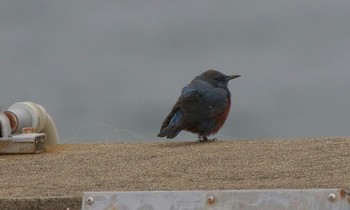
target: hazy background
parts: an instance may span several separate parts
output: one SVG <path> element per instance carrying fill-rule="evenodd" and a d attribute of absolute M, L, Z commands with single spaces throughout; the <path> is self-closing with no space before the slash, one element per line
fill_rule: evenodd
<path fill-rule="evenodd" d="M 264 0 L 247 0 L 225 1 L 199 0 L 152 1 L 62 0 L 0 0 L 0 107 L 5 110 L 13 103 L 21 101 L 32 101 L 43 105 L 56 123 L 62 143 L 107 141 L 112 142 L 154 140 L 163 140 L 156 137 L 162 122 L 179 96 L 181 88 L 206 69 L 216 69 L 228 74 L 242 74 L 241 78 L 232 81 L 229 86 L 232 93 L 231 113 L 224 127 L 216 137 L 223 139 L 242 139 L 280 137 L 350 136 L 350 0 Z M 196 140 L 196 136 L 183 132 L 173 141 Z"/>

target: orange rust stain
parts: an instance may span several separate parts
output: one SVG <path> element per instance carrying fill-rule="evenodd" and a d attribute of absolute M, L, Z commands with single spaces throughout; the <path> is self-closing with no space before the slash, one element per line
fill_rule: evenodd
<path fill-rule="evenodd" d="M 35 133 L 36 131 L 36 129 L 31 127 L 26 127 L 22 129 L 22 133 Z"/>
<path fill-rule="evenodd" d="M 11 146 L 12 142 L 10 141 L 4 141 L 0 143 L 0 147 L 1 149 L 5 149 Z"/>
<path fill-rule="evenodd" d="M 17 116 L 12 112 L 10 111 L 6 111 L 4 112 L 7 117 L 8 118 L 10 122 L 11 132 L 12 134 L 17 128 L 19 123 L 18 122 Z"/>
<path fill-rule="evenodd" d="M 344 189 L 340 189 L 339 192 L 341 199 L 344 199 L 346 195 L 346 191 Z"/>

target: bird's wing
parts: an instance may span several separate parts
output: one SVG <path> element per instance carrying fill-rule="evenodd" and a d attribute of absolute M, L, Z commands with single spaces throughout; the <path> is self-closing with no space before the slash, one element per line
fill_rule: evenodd
<path fill-rule="evenodd" d="M 182 93 L 174 107 L 182 109 L 184 113 L 182 121 L 182 124 L 189 124 L 200 121 L 217 116 L 219 114 L 223 113 L 229 104 L 229 99 L 227 90 L 220 88 L 216 88 L 207 83 L 197 82 L 198 83 L 191 84 L 187 86 L 183 89 Z"/>
<path fill-rule="evenodd" d="M 182 129 L 182 127 L 186 127 L 189 125 L 217 116 L 219 114 L 223 113 L 229 104 L 229 95 L 228 91 L 222 88 L 216 88 L 205 82 L 197 80 L 194 80 L 188 85 L 184 87 L 180 96 L 171 111 L 163 122 L 160 130 L 162 131 L 167 128 L 171 122 L 178 122 L 172 125 L 174 131 L 175 130 Z M 174 117 L 179 119 L 174 120 Z"/>

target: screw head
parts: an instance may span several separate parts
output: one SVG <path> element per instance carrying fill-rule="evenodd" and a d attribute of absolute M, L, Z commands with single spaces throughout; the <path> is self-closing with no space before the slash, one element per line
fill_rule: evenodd
<path fill-rule="evenodd" d="M 94 201 L 93 197 L 88 197 L 87 199 L 87 203 L 88 205 L 92 205 Z"/>
<path fill-rule="evenodd" d="M 332 202 L 335 201 L 336 197 L 337 196 L 333 193 L 331 193 L 330 195 L 329 193 L 328 200 Z"/>
<path fill-rule="evenodd" d="M 207 203 L 209 204 L 213 204 L 215 201 L 215 197 L 211 195 L 207 197 Z"/>

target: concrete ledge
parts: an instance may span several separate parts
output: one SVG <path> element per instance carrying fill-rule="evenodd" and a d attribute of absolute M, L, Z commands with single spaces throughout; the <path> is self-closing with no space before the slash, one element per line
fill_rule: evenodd
<path fill-rule="evenodd" d="M 33 198 L 29 197 L 5 198 L 0 198 L 0 209 L 12 209 L 31 210 L 35 209 L 36 210 L 60 209 L 65 210 L 77 210 L 81 209 L 81 197 L 71 197 L 69 196 L 65 197 L 61 196 L 63 197 L 40 197 L 42 198 L 34 197 Z"/>
<path fill-rule="evenodd" d="M 216 190 L 249 189 L 290 189 L 341 188 L 350 185 L 349 173 L 350 163 L 350 138 L 319 138 L 315 139 L 293 139 L 249 140 L 222 141 L 206 143 L 188 142 L 168 142 L 117 144 L 91 144 L 59 145 L 48 149 L 46 153 L 26 155 L 0 155 L 0 192 L 1 204 L 8 205 L 32 207 L 36 209 L 45 209 L 46 204 L 55 209 L 79 209 L 83 192 L 96 191 L 133 191 L 168 190 Z"/>

